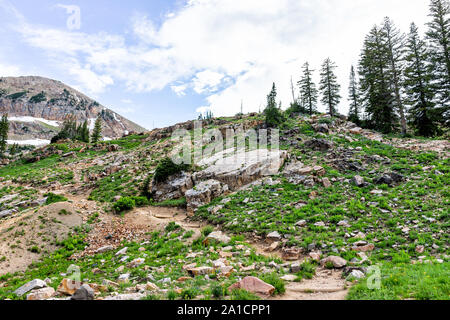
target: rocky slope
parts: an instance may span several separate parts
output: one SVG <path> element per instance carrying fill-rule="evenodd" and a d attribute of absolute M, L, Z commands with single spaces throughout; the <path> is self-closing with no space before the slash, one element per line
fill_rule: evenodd
<path fill-rule="evenodd" d="M 28 77 L 12 77 L 0 78 L 0 114 L 7 113 L 11 124 L 10 128 L 9 139 L 15 141 L 22 141 L 22 143 L 38 144 L 50 140 L 58 131 L 60 125 L 67 115 L 74 115 L 78 121 L 82 122 L 88 120 L 92 129 L 96 118 L 101 115 L 103 122 L 103 136 L 111 139 L 120 137 L 131 132 L 141 133 L 145 131 L 145 129 L 103 106 L 85 95 L 58 81 L 40 77 L 30 76 Z"/>
<path fill-rule="evenodd" d="M 163 160 L 180 146 L 180 140 L 169 137 L 177 127 L 193 131 L 193 122 L 93 145 L 67 141 L 39 149 L 19 160 L 0 167 L 0 299 L 92 299 L 103 300 L 164 299 L 345 299 L 448 299 L 448 275 L 450 271 L 448 208 L 450 187 L 449 142 L 426 139 L 418 140 L 393 138 L 362 129 L 347 121 L 323 115 L 311 117 L 290 117 L 280 130 L 280 151 L 259 149 L 260 158 L 252 148 L 238 151 L 234 162 L 231 158 L 217 159 L 219 152 L 204 158 L 199 165 L 173 172 L 157 182 Z M 254 114 L 235 118 L 212 119 L 205 127 L 223 132 L 241 126 L 247 129 L 263 127 L 263 115 Z M 74 265 L 78 268 L 83 282 L 68 290 L 68 278 Z M 374 290 L 367 285 L 380 272 L 380 288 Z M 215 143 L 207 136 L 203 141 L 205 147 Z M 34 261 L 33 269 L 25 267 Z"/>

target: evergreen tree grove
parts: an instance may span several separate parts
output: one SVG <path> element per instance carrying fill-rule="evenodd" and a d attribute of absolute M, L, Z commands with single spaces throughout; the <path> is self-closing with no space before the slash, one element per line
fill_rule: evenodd
<path fill-rule="evenodd" d="M 428 30 L 426 34 L 430 47 L 430 55 L 429 59 L 433 66 L 434 82 L 436 83 L 438 96 L 439 105 L 438 109 L 441 115 L 440 118 L 441 122 L 449 124 L 450 118 L 450 0 L 431 0 L 430 7 L 430 16 L 432 20 L 428 25 Z"/>
<path fill-rule="evenodd" d="M 336 65 L 328 57 L 322 65 L 320 86 L 319 88 L 322 94 L 322 98 L 321 102 L 327 106 L 330 116 L 335 116 L 337 112 L 336 108 L 340 102 L 341 97 L 339 93 L 340 91 L 340 84 L 337 82 L 337 78 L 335 74 Z"/>
<path fill-rule="evenodd" d="M 434 99 L 434 92 L 432 84 L 433 72 L 432 66 L 429 62 L 428 54 L 425 42 L 420 38 L 417 26 L 413 23 L 410 28 L 410 31 L 407 42 L 407 55 L 405 59 L 406 63 L 405 74 L 405 86 L 408 102 L 411 107 L 409 111 L 413 127 L 416 129 L 417 133 L 423 136 L 433 136 L 438 131 L 438 127 L 435 122 L 436 114 Z"/>
<path fill-rule="evenodd" d="M 365 108 L 365 112 L 366 120 L 369 126 L 384 133 L 390 133 L 394 131 L 397 118 L 394 107 L 394 97 L 391 89 L 389 76 L 390 62 L 388 52 L 385 43 L 384 34 L 376 25 L 366 37 L 361 55 L 359 64 L 360 86 Z"/>

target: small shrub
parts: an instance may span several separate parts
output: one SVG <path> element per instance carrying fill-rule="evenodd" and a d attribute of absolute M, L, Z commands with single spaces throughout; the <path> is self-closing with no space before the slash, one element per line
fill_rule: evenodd
<path fill-rule="evenodd" d="M 233 289 L 231 296 L 231 300 L 260 300 L 260 298 L 256 295 L 252 293 L 242 289 L 235 289 L 234 291 Z"/>
<path fill-rule="evenodd" d="M 44 195 L 47 197 L 45 204 L 48 205 L 55 203 L 62 202 L 64 202 L 68 200 L 68 199 L 61 195 L 59 195 L 52 193 L 48 193 Z"/>
<path fill-rule="evenodd" d="M 116 213 L 120 213 L 131 210 L 136 206 L 136 203 L 134 199 L 130 197 L 123 197 L 114 203 L 113 208 L 114 209 Z"/>
<path fill-rule="evenodd" d="M 275 287 L 274 295 L 278 294 L 282 294 L 285 293 L 285 284 L 283 280 L 275 273 L 269 273 L 271 274 L 266 274 L 260 279 L 267 283 Z"/>
<path fill-rule="evenodd" d="M 133 197 L 131 198 L 135 201 L 135 205 L 138 207 L 141 207 L 149 205 L 149 201 L 146 197 L 140 196 L 142 197 Z"/>
<path fill-rule="evenodd" d="M 167 232 L 171 232 L 176 230 L 182 227 L 179 226 L 181 225 L 179 225 L 172 221 L 173 222 L 171 222 L 167 225 L 165 229 Z"/>
<path fill-rule="evenodd" d="M 34 246 L 30 248 L 29 251 L 33 253 L 40 253 L 40 250 L 38 246 Z"/>
<path fill-rule="evenodd" d="M 154 178 L 155 182 L 164 182 L 169 177 L 173 175 L 189 169 L 189 165 L 178 165 L 173 162 L 170 158 L 164 158 L 158 165 L 155 171 Z"/>
<path fill-rule="evenodd" d="M 211 291 L 213 296 L 218 299 L 222 297 L 227 295 L 227 290 L 224 286 L 218 285 L 214 285 Z"/>
<path fill-rule="evenodd" d="M 211 226 L 207 226 L 203 228 L 202 230 L 202 234 L 205 238 L 206 237 L 214 231 L 214 228 Z"/>
<path fill-rule="evenodd" d="M 184 300 L 191 300 L 195 298 L 196 296 L 196 294 L 193 289 L 186 289 L 181 292 L 181 298 Z"/>
<path fill-rule="evenodd" d="M 169 290 L 171 291 L 168 291 L 167 295 L 167 299 L 170 300 L 175 300 L 177 297 L 177 293 L 173 290 Z"/>

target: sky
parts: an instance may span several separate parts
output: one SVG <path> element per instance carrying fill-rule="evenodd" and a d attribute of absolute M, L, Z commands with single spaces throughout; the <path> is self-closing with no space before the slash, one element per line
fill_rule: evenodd
<path fill-rule="evenodd" d="M 302 66 L 307 60 L 315 71 L 315 82 L 319 81 L 320 64 L 328 57 L 338 64 L 337 77 L 342 86 L 340 112 L 346 114 L 348 110 L 347 91 L 350 67 L 357 64 L 364 37 L 375 24 L 380 24 L 385 16 L 389 16 L 405 33 L 414 21 L 423 32 L 428 19 L 428 0 L 160 0 L 0 0 L 0 76 L 20 76 L 35 75 L 60 80 L 93 98 L 105 106 L 148 129 L 167 126 L 197 118 L 200 112 L 212 111 L 215 116 L 230 116 L 239 112 L 242 104 L 244 113 L 262 110 L 274 81 L 278 87 L 278 98 L 286 109 L 292 101 L 291 78 L 295 84 L 300 78 Z M 325 106 L 319 106 L 319 111 L 325 111 Z"/>

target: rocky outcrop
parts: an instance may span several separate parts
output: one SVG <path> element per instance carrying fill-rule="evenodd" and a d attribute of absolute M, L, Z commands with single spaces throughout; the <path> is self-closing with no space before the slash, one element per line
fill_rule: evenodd
<path fill-rule="evenodd" d="M 225 192 L 228 191 L 228 186 L 224 185 L 220 182 L 216 180 L 211 179 L 206 181 L 202 181 L 195 186 L 195 188 L 189 190 L 185 193 L 187 204 L 187 209 L 191 212 L 203 205 L 210 203 L 214 198 L 218 197 Z"/>
<path fill-rule="evenodd" d="M 202 160 L 198 165 L 207 167 L 206 169 L 194 174 L 193 178 L 194 182 L 203 181 L 210 179 L 215 179 L 228 186 L 231 191 L 235 190 L 242 186 L 255 181 L 263 177 L 277 174 L 287 157 L 287 152 L 283 151 L 271 151 L 264 149 L 252 150 L 254 151 L 233 153 L 227 150 L 212 157 Z"/>
<path fill-rule="evenodd" d="M 114 112 L 81 93 L 58 81 L 40 77 L 12 77 L 0 78 L 0 114 L 7 113 L 10 121 L 9 139 L 14 141 L 35 140 L 49 140 L 60 130 L 60 125 L 68 115 L 72 115 L 80 122 L 87 120 L 92 129 L 95 120 L 99 115 L 102 119 L 104 136 L 110 138 L 118 138 L 131 132 L 140 133 L 145 131 L 145 129 Z"/>
<path fill-rule="evenodd" d="M 187 191 L 193 188 L 193 183 L 191 174 L 185 172 L 181 172 L 168 178 L 165 182 L 158 183 L 154 183 L 151 190 L 152 194 L 154 200 L 161 202 L 166 200 L 177 199 L 182 198 Z"/>

